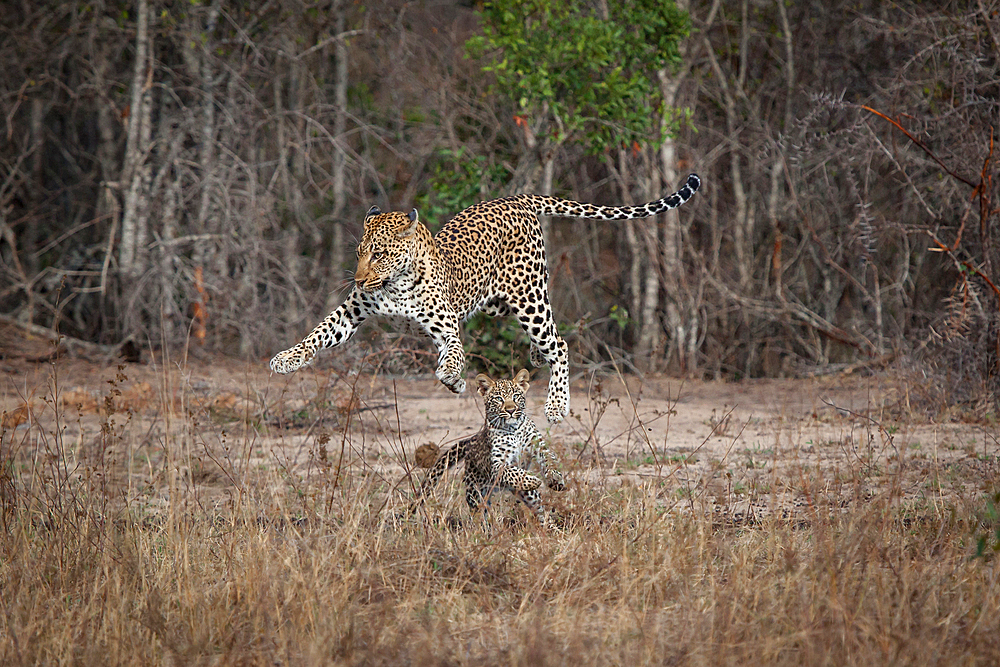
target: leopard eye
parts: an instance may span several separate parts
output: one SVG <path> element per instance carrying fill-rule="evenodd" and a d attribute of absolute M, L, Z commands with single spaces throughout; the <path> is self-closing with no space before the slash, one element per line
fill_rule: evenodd
<path fill-rule="evenodd" d="M 383 251 L 373 251 L 372 254 L 372 261 L 377 261 L 381 259 L 383 257 L 384 253 Z"/>

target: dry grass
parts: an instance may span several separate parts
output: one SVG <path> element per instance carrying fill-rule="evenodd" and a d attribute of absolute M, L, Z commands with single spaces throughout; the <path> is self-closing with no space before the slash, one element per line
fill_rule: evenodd
<path fill-rule="evenodd" d="M 793 510 L 739 521 L 707 510 L 660 479 L 643 486 L 576 485 L 557 500 L 567 523 L 560 533 L 545 533 L 531 520 L 454 528 L 438 519 L 441 505 L 432 505 L 422 518 L 400 522 L 393 518 L 406 494 L 362 461 L 338 462 L 338 440 L 317 443 L 308 466 L 252 465 L 260 434 L 269 428 L 254 418 L 196 429 L 197 411 L 170 374 L 164 372 L 155 429 L 121 406 L 123 378 L 110 381 L 99 429 L 67 437 L 76 414 L 60 400 L 57 368 L 39 404 L 24 420 L 7 419 L 2 432 L 3 535 L 0 569 L 0 664 L 451 664 L 457 665 L 632 664 L 1000 664 L 1000 592 L 995 561 L 989 557 L 995 518 L 982 496 L 956 496 L 944 503 L 907 503 L 899 492 L 919 470 L 901 464 L 872 486 L 869 469 L 848 471 L 847 495 L 812 470 L 799 470 L 773 487 L 794 490 L 803 501 Z M 975 470 L 977 488 L 997 488 L 995 462 Z M 976 556 L 978 538 L 985 536 L 986 556 Z"/>

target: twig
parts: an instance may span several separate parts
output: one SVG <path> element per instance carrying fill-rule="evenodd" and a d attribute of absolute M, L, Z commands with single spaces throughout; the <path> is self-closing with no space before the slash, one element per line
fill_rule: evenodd
<path fill-rule="evenodd" d="M 947 167 L 942 160 L 937 157 L 925 144 L 915 137 L 902 126 L 899 122 L 872 108 L 866 105 L 860 105 L 860 108 L 864 109 L 884 119 L 893 125 L 902 132 L 916 145 L 920 148 L 946 172 L 954 178 L 973 188 L 979 188 L 976 184 L 957 174 Z"/>

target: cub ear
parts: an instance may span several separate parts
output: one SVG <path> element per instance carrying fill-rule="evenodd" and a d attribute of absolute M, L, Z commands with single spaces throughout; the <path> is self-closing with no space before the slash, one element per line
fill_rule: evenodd
<path fill-rule="evenodd" d="M 418 222 L 418 217 L 417 210 L 415 207 L 408 215 L 409 224 L 398 230 L 396 236 L 400 239 L 406 238 L 412 235 L 416 230 Z"/>
<path fill-rule="evenodd" d="M 478 391 L 480 395 L 485 396 L 489 391 L 489 390 L 495 386 L 495 381 L 485 374 L 479 374 L 476 378 L 476 382 L 478 386 Z"/>
<path fill-rule="evenodd" d="M 366 215 L 366 219 L 381 214 L 381 210 L 379 209 L 377 205 L 373 205 L 369 210 Z"/>
<path fill-rule="evenodd" d="M 515 384 L 521 387 L 522 391 L 527 391 L 529 384 L 530 372 L 526 369 L 522 369 L 515 375 L 514 380 Z"/>

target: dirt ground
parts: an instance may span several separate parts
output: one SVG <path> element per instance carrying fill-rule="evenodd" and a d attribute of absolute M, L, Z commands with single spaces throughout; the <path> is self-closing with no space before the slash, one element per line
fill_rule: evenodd
<path fill-rule="evenodd" d="M 6 325 L 0 328 L 0 409 L 3 413 L 3 445 L 14 448 L 24 470 L 39 450 L 57 450 L 74 465 L 89 465 L 114 455 L 130 489 L 144 489 L 153 504 L 168 483 L 162 464 L 174 441 L 185 451 L 175 467 L 189 482 L 224 491 L 235 471 L 279 467 L 283 473 L 303 480 L 330 462 L 379 476 L 403 498 L 410 487 L 401 483 L 418 446 L 429 443 L 442 447 L 479 429 L 483 423 L 481 399 L 471 388 L 463 395 L 453 395 L 430 375 L 397 377 L 353 373 L 334 351 L 323 353 L 318 365 L 287 376 L 271 375 L 265 358 L 245 361 L 196 355 L 166 360 L 144 353 L 142 363 L 127 363 L 94 349 L 52 359 L 52 344 Z M 971 424 L 904 420 L 907 394 L 900 384 L 880 377 L 853 375 L 817 378 L 734 382 L 683 381 L 675 378 L 576 373 L 572 384 L 572 414 L 561 424 L 548 426 L 543 411 L 548 372 L 535 369 L 529 396 L 530 412 L 576 484 L 648 485 L 659 501 L 676 507 L 695 497 L 735 515 L 788 511 L 807 503 L 804 479 L 845 486 L 845 496 L 879 493 L 902 467 L 916 472 L 897 493 L 916 503 L 932 503 L 954 494 L 978 493 L 983 466 L 997 466 L 997 430 Z"/>

